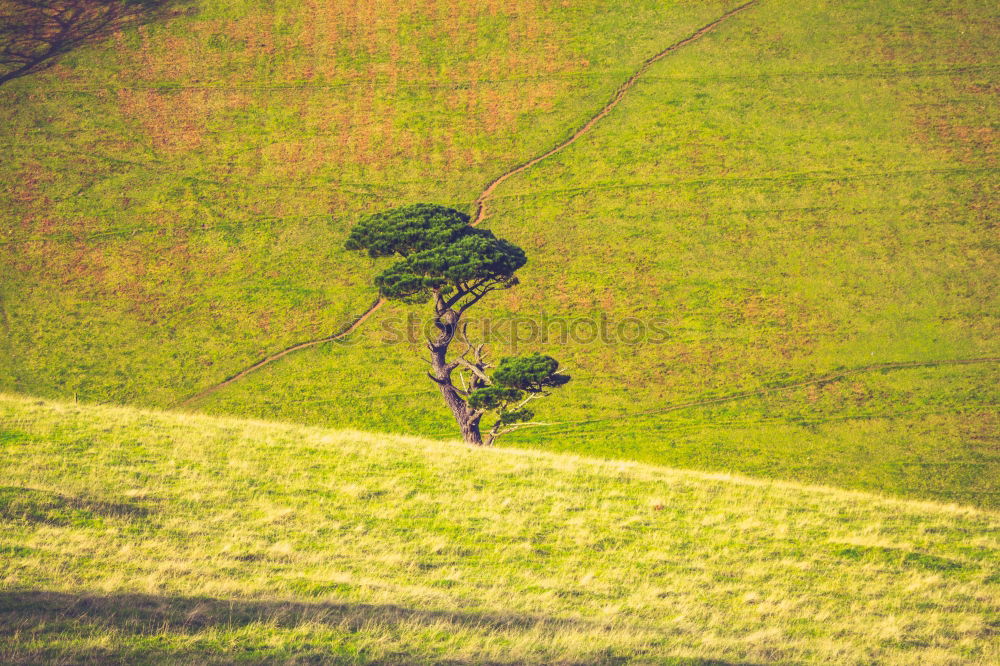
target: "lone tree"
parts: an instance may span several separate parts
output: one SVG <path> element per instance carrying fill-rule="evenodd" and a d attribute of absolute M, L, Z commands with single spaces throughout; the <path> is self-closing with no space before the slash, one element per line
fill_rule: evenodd
<path fill-rule="evenodd" d="M 529 422 L 534 416 L 527 403 L 570 381 L 568 375 L 558 373 L 558 361 L 543 354 L 502 358 L 491 375 L 487 371 L 494 367 L 484 356 L 484 344 L 470 343 L 462 316 L 488 293 L 517 286 L 516 271 L 527 263 L 524 250 L 486 230 L 469 227 L 469 216 L 457 210 L 432 204 L 414 204 L 367 216 L 353 228 L 345 245 L 348 250 L 365 251 L 371 258 L 400 257 L 373 280 L 384 298 L 411 304 L 432 301 L 435 332 L 428 340 L 431 369 L 428 375 L 437 385 L 468 444 L 483 445 L 479 422 L 490 412 L 496 417 L 485 442 L 491 445 L 499 436 Z M 449 359 L 449 346 L 457 339 L 464 346 L 461 352 Z M 462 387 L 455 384 L 452 374 L 458 369 Z"/>

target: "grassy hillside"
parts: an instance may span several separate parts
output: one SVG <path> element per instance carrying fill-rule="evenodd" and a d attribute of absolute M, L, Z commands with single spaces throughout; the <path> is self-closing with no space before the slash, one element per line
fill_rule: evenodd
<path fill-rule="evenodd" d="M 0 87 L 0 139 L 8 156 L 1 168 L 5 345 L 0 382 L 18 391 L 166 405 L 250 363 L 264 352 L 336 330 L 372 302 L 368 265 L 341 251 L 346 230 L 360 214 L 403 202 L 430 200 L 464 207 L 499 173 L 539 151 L 585 119 L 649 51 L 709 20 L 725 6 L 720 2 L 636 2 L 626 17 L 605 0 L 580 6 L 525 0 L 472 3 L 387 3 L 209 0 L 174 4 L 155 21 L 71 53 L 50 71 L 17 79 Z"/>
<path fill-rule="evenodd" d="M 997 357 L 997 252 L 989 211 L 996 202 L 996 159 L 990 91 L 996 82 L 996 15 L 986 3 L 807 3 L 763 3 L 657 65 L 588 137 L 501 188 L 486 225 L 527 248 L 530 260 L 521 287 L 498 298 L 499 304 L 483 316 L 497 322 L 522 322 L 521 335 L 554 320 L 548 342 L 521 343 L 520 349 L 545 349 L 568 361 L 576 378 L 541 417 L 559 425 L 519 432 L 517 444 L 700 468 L 730 470 L 995 506 L 1000 499 L 996 412 L 998 363 L 935 366 L 937 360 Z M 423 377 L 418 345 L 389 345 L 406 314 L 400 308 L 381 315 L 354 344 L 309 350 L 223 390 L 200 404 L 211 411 L 447 435 L 450 426 L 431 385 L 414 391 L 413 378 Z M 603 317 L 614 327 L 630 319 L 662 323 L 671 335 L 663 344 L 562 340 L 558 322 Z M 777 388 L 888 362 L 929 362 L 929 366 L 854 373 L 827 382 L 664 414 L 658 412 L 675 405 Z M 495 340 L 500 353 L 514 349 L 510 323 Z M 371 396 L 362 409 L 340 395 Z"/>
<path fill-rule="evenodd" d="M 939 361 L 998 358 L 996 238 L 990 212 L 997 202 L 995 3 L 948 0 L 761 2 L 657 64 L 587 138 L 500 187 L 485 224 L 529 252 L 522 286 L 484 305 L 483 316 L 505 324 L 540 318 L 656 322 L 670 333 L 664 342 L 513 341 L 501 331 L 494 352 L 544 349 L 565 360 L 576 380 L 541 414 L 552 426 L 524 431 L 511 440 L 522 446 L 841 485 L 986 506 L 1000 504 L 996 361 L 940 365 Z M 364 212 L 422 200 L 467 206 L 493 177 L 561 140 L 593 114 L 643 59 L 739 4 L 720 2 L 612 2 L 608 1 L 375 4 L 204 0 L 176 4 L 154 22 L 74 52 L 49 71 L 0 85 L 0 131 L 8 158 L 1 167 L 0 387 L 40 395 L 168 407 L 272 351 L 337 330 L 369 304 L 375 266 L 340 251 L 348 226 Z M 418 344 L 388 343 L 414 308 L 384 309 L 347 343 L 294 354 L 193 405 L 203 411 L 450 438 L 454 428 L 423 373 Z"/>
<path fill-rule="evenodd" d="M 996 635 L 1000 597 L 1000 517 L 992 512 L 812 487 L 517 450 L 473 450 L 457 444 L 299 426 L 0 397 L 0 661 L 149 663 L 167 657 L 193 663 L 275 660 L 405 663 L 618 663 L 629 658 L 654 663 L 992 663 L 1000 656 Z"/>

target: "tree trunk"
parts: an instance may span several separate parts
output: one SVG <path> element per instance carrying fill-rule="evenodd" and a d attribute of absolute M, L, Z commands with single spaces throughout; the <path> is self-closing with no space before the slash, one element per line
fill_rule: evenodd
<path fill-rule="evenodd" d="M 432 369 L 432 375 L 446 403 L 452 412 L 466 443 L 482 447 L 483 442 L 479 427 L 481 414 L 473 414 L 452 384 L 451 375 L 452 369 L 446 361 L 447 351 L 457 325 L 458 316 L 453 310 L 438 314 L 436 323 L 440 331 L 437 338 L 428 342 Z"/>
<path fill-rule="evenodd" d="M 483 446 L 483 442 L 480 431 L 479 424 L 479 418 L 470 418 L 466 417 L 463 422 L 456 415 L 464 441 L 468 444 L 479 446 Z"/>
<path fill-rule="evenodd" d="M 451 384 L 450 371 L 444 361 L 445 350 L 441 350 L 439 354 L 432 347 L 431 354 L 433 374 L 446 403 L 452 412 L 466 443 L 481 446 L 483 443 L 479 427 L 480 416 L 471 414 L 465 402 Z"/>

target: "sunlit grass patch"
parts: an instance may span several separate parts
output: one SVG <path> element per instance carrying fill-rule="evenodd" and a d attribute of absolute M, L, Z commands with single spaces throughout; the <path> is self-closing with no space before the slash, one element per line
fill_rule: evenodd
<path fill-rule="evenodd" d="M 6 398 L 0 399 L 0 419 L 22 435 L 4 442 L 0 480 L 0 636 L 5 661 L 336 659 L 357 662 L 470 661 L 600 663 L 708 660 L 712 663 L 776 661 L 839 663 L 988 663 L 998 655 L 990 612 L 998 600 L 997 514 L 954 505 L 910 502 L 817 487 L 519 450 L 471 449 L 455 443 L 255 422 Z"/>

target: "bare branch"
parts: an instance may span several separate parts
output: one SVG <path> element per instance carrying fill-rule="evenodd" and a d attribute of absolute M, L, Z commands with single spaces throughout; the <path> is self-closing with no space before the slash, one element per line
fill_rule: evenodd
<path fill-rule="evenodd" d="M 490 383 L 483 380 L 480 375 L 473 375 L 470 379 L 470 391 L 474 391 Z"/>
<path fill-rule="evenodd" d="M 474 305 L 486 295 L 491 292 L 499 289 L 499 287 L 493 286 L 485 286 L 479 292 L 469 291 L 474 296 L 470 300 L 460 306 L 459 311 L 459 315 L 464 314 L 464 312 Z"/>
<path fill-rule="evenodd" d="M 429 378 L 436 383 L 440 385 L 450 385 L 450 382 L 443 380 L 439 379 L 430 373 L 426 373 Z"/>
<path fill-rule="evenodd" d="M 455 361 L 461 366 L 466 368 L 474 375 L 487 384 L 491 383 L 490 379 L 481 368 L 463 358 L 460 358 Z"/>
<path fill-rule="evenodd" d="M 468 339 L 467 330 L 468 326 L 468 322 L 463 322 L 458 330 L 458 335 L 461 341 L 466 345 L 466 349 L 458 355 L 461 358 L 466 358 L 469 352 L 475 350 L 472 344 Z"/>
<path fill-rule="evenodd" d="M 520 409 L 526 405 L 529 401 L 549 394 L 533 393 L 529 393 L 523 400 L 514 407 L 514 411 Z"/>
<path fill-rule="evenodd" d="M 487 444 L 492 445 L 499 437 L 525 427 L 535 427 L 552 425 L 551 423 L 539 422 L 526 422 L 506 424 L 502 424 L 498 421 L 491 429 L 488 435 Z"/>
<path fill-rule="evenodd" d="M 550 426 L 554 424 L 546 422 L 519 422 L 521 423 L 506 424 L 503 428 L 503 435 L 525 427 L 533 427 Z"/>

